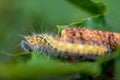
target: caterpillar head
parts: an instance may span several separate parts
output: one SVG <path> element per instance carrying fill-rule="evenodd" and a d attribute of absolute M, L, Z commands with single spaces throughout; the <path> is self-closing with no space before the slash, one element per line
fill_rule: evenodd
<path fill-rule="evenodd" d="M 44 38 L 40 35 L 32 35 L 34 36 L 29 36 L 25 37 L 24 41 L 23 39 L 21 43 L 22 47 L 22 49 L 23 47 L 25 51 L 31 51 L 38 50 L 41 46 L 42 48 L 43 43 L 42 39 Z"/>
<path fill-rule="evenodd" d="M 22 40 L 21 42 L 21 46 L 25 51 L 29 52 L 33 51 L 33 47 L 25 40 Z"/>

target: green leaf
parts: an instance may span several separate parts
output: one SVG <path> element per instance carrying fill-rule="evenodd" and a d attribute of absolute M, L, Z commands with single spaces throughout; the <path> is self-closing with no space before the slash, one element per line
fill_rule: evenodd
<path fill-rule="evenodd" d="M 42 53 L 37 53 L 33 52 L 32 54 L 32 58 L 27 62 L 26 63 L 20 62 L 16 64 L 4 64 L 0 63 L 0 69 L 1 73 L 0 74 L 0 78 L 4 79 L 8 78 L 6 79 L 11 79 L 26 78 L 43 78 L 51 76 L 61 76 L 68 75 L 72 74 L 72 75 L 80 73 L 78 74 L 87 74 L 92 76 L 96 76 L 100 75 L 101 71 L 100 65 L 98 63 L 94 62 L 87 62 L 75 63 L 77 64 L 73 63 L 66 63 L 58 61 L 54 59 L 47 59 L 47 57 L 43 55 L 40 54 Z"/>
<path fill-rule="evenodd" d="M 71 64 L 67 63 L 69 64 L 55 63 L 51 63 L 51 61 L 47 61 L 49 62 L 38 63 L 40 64 L 28 65 L 24 64 L 10 65 L 4 65 L 0 64 L 0 71 L 1 69 L 0 77 L 3 78 L 32 78 L 41 77 L 56 76 L 61 76 L 59 75 L 64 76 L 66 73 L 66 75 L 75 74 L 79 74 L 77 73 L 84 74 L 82 73 L 87 74 L 92 76 L 96 76 L 100 75 L 100 66 L 96 63 L 92 63 L 88 62 L 76 64 Z"/>
<path fill-rule="evenodd" d="M 26 52 L 22 53 L 10 53 L 3 51 L 0 53 L 1 54 L 7 57 L 10 57 L 10 60 L 9 60 L 12 64 L 13 62 L 16 63 L 29 60 L 31 56 L 32 53 L 30 52 L 24 53 Z"/>
<path fill-rule="evenodd" d="M 92 0 L 66 0 L 69 2 L 73 4 L 79 8 L 84 10 L 92 14 L 96 15 L 100 14 L 104 14 L 107 10 L 105 4 L 101 2 L 96 3 L 91 1 Z"/>
<path fill-rule="evenodd" d="M 93 29 L 97 30 L 95 29 L 104 30 L 109 30 L 109 28 L 107 26 L 103 15 L 98 15 L 90 18 L 86 18 L 82 20 L 79 22 L 74 22 L 68 25 L 57 25 L 58 31 L 59 36 L 60 35 L 62 30 L 65 28 L 68 28 L 74 27 L 78 28 L 76 27 L 85 28 L 89 28 L 95 30 Z"/>
<path fill-rule="evenodd" d="M 115 72 L 114 77 L 115 75 L 115 80 L 119 80 L 120 78 L 120 48 L 119 46 L 116 52 L 118 54 L 116 59 L 115 62 Z"/>

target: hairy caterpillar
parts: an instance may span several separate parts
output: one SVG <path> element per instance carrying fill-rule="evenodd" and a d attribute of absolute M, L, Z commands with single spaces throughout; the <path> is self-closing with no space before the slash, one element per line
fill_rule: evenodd
<path fill-rule="evenodd" d="M 93 44 L 83 43 L 85 44 L 79 43 L 72 43 L 64 41 L 65 42 L 57 40 L 54 38 L 45 34 L 34 34 L 34 35 L 26 37 L 24 38 L 26 39 L 22 40 L 21 44 L 23 49 L 26 51 L 39 51 L 44 53 L 52 57 L 65 59 L 68 60 L 77 60 L 77 61 L 85 59 L 86 60 L 94 60 L 99 57 L 106 55 L 109 53 L 109 50 L 107 49 L 108 48 L 102 45 L 98 45 L 94 43 Z"/>

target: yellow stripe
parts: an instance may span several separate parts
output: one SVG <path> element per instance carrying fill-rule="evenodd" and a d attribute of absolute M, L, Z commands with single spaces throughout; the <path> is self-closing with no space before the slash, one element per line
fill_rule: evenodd
<path fill-rule="evenodd" d="M 71 52 L 74 53 L 78 53 L 80 48 L 79 49 L 79 44 L 73 44 L 71 48 Z"/>
<path fill-rule="evenodd" d="M 91 50 L 92 54 L 95 54 L 93 55 L 97 54 L 97 46 L 94 45 Z"/>
<path fill-rule="evenodd" d="M 84 52 L 84 45 L 79 45 L 79 54 L 83 54 Z"/>
<path fill-rule="evenodd" d="M 37 40 L 35 35 L 34 34 L 33 39 L 35 41 L 33 41 L 35 45 L 38 45 Z"/>
<path fill-rule="evenodd" d="M 66 43 L 62 43 L 62 45 L 60 47 L 61 52 L 69 51 L 68 50 L 68 44 Z"/>
<path fill-rule="evenodd" d="M 54 48 L 57 48 L 57 50 L 59 46 L 59 42 L 58 41 L 54 41 L 52 45 L 54 50 Z"/>
<path fill-rule="evenodd" d="M 98 50 L 98 55 L 102 55 L 103 56 L 107 51 L 105 47 L 100 46 Z"/>
<path fill-rule="evenodd" d="M 83 52 L 86 56 L 89 52 L 90 46 L 88 45 L 84 45 Z"/>
<path fill-rule="evenodd" d="M 104 48 L 100 47 L 98 49 L 98 55 L 102 55 L 103 53 L 103 49 Z"/>

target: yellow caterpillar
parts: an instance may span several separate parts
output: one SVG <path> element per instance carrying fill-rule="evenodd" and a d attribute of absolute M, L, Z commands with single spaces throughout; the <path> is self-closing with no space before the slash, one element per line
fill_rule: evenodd
<path fill-rule="evenodd" d="M 25 51 L 39 51 L 47 54 L 52 57 L 55 57 L 64 59 L 71 60 L 73 57 L 75 60 L 88 59 L 93 60 L 97 58 L 98 57 L 106 55 L 109 51 L 105 46 L 101 46 L 93 44 L 94 45 L 87 44 L 83 44 L 73 43 L 58 41 L 52 37 L 45 34 L 36 34 L 31 36 L 25 37 L 24 41 L 23 39 L 21 43 L 21 44 Z"/>

